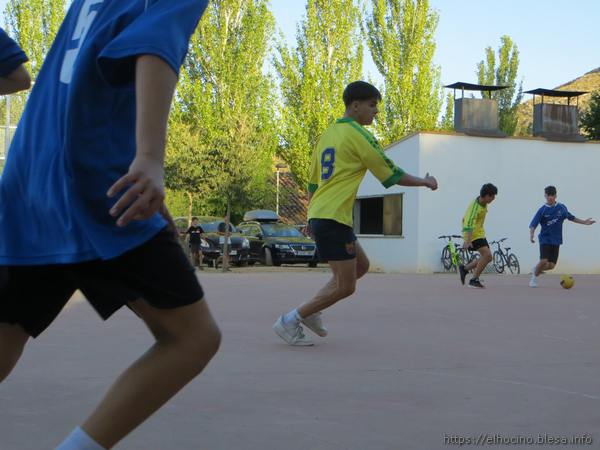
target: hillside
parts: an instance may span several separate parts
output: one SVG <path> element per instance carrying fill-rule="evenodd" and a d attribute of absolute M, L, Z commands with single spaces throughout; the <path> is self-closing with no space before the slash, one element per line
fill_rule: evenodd
<path fill-rule="evenodd" d="M 554 88 L 558 90 L 585 91 L 591 92 L 579 97 L 579 107 L 581 112 L 586 109 L 593 91 L 600 90 L 600 66 L 580 77 Z M 526 134 L 531 125 L 533 112 L 532 99 L 530 94 L 525 94 L 530 99 L 520 105 L 518 111 L 518 130 L 522 130 L 520 134 Z M 550 99 L 550 102 L 561 103 L 566 103 L 566 100 L 558 99 Z M 545 87 L 546 86 L 536 86 L 532 88 Z"/>

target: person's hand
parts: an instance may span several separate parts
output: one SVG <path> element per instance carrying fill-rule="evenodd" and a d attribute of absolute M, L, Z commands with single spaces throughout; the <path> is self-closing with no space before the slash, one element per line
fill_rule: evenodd
<path fill-rule="evenodd" d="M 107 197 L 113 197 L 125 189 L 124 193 L 109 212 L 111 216 L 118 217 L 117 225 L 122 227 L 134 220 L 146 220 L 156 213 L 162 206 L 165 198 L 164 185 L 164 171 L 162 162 L 143 156 L 136 156 L 130 167 L 129 172 L 113 184 L 107 192 Z"/>
<path fill-rule="evenodd" d="M 530 241 L 531 243 L 535 243 L 535 239 L 534 236 L 530 236 Z"/>
<path fill-rule="evenodd" d="M 435 177 L 429 175 L 427 172 L 424 178 L 425 182 L 425 186 L 431 189 L 432 190 L 437 190 L 438 186 L 438 185 L 437 181 Z"/>
<path fill-rule="evenodd" d="M 468 249 L 470 248 L 472 244 L 471 245 L 471 241 L 469 241 L 465 240 L 463 243 L 463 247 L 464 249 Z"/>
<path fill-rule="evenodd" d="M 596 221 L 590 218 L 589 218 L 584 221 L 585 226 L 586 225 L 591 225 L 595 223 Z"/>

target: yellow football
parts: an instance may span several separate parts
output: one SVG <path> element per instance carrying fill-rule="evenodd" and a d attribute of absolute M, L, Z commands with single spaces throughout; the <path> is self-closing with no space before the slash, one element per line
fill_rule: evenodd
<path fill-rule="evenodd" d="M 561 275 L 560 285 L 565 289 L 570 289 L 575 283 L 575 281 L 571 275 L 563 275 L 562 277 Z"/>

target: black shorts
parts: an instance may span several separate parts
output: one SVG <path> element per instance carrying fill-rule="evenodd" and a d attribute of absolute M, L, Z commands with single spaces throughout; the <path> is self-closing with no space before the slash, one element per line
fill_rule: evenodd
<path fill-rule="evenodd" d="M 199 242 L 192 242 L 194 243 L 190 243 L 190 251 L 193 253 L 197 253 L 201 251 L 201 243 Z"/>
<path fill-rule="evenodd" d="M 540 244 L 540 259 L 545 259 L 549 262 L 556 264 L 558 259 L 560 246 L 554 245 Z"/>
<path fill-rule="evenodd" d="M 475 251 L 479 250 L 481 248 L 486 247 L 490 248 L 488 242 L 486 238 L 481 238 L 473 241 L 472 242 L 470 247 L 469 248 L 470 250 Z"/>
<path fill-rule="evenodd" d="M 106 319 L 128 302 L 142 298 L 155 308 L 170 309 L 191 304 L 202 299 L 204 294 L 191 264 L 171 231 L 164 229 L 151 239 L 140 246 L 110 260 L 98 260 L 73 264 L 29 266 L 0 266 L 0 322 L 21 325 L 30 336 L 36 337 L 50 325 L 77 289 L 81 290 L 89 302 L 102 318 Z"/>
<path fill-rule="evenodd" d="M 309 223 L 311 231 L 316 243 L 318 258 L 322 262 L 349 260 L 356 258 L 356 237 L 351 227 L 329 219 L 310 219 Z"/>

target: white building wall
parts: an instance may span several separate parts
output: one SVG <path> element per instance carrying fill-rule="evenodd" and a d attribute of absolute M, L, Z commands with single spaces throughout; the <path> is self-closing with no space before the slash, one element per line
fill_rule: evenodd
<path fill-rule="evenodd" d="M 536 230 L 536 244 L 530 244 L 528 227 L 532 217 L 545 200 L 543 190 L 545 186 L 552 184 L 558 188 L 558 201 L 564 203 L 574 215 L 583 219 L 590 217 L 600 221 L 600 204 L 595 194 L 600 164 L 600 145 L 593 143 L 550 142 L 542 139 L 518 138 L 493 139 L 450 134 L 419 133 L 393 145 L 387 152 L 390 158 L 410 173 L 422 176 L 428 171 L 438 179 L 439 189 L 435 193 L 423 188 L 391 188 L 406 193 L 404 205 L 404 238 L 359 238 L 376 268 L 391 272 L 431 272 L 440 270 L 439 258 L 443 242 L 436 237 L 443 234 L 461 234 L 461 220 L 469 202 L 478 195 L 481 185 L 490 181 L 498 187 L 500 193 L 490 206 L 485 225 L 488 241 L 508 236 L 507 243 L 520 259 L 523 273 L 527 273 L 539 256 Z M 600 273 L 600 224 L 585 226 L 566 221 L 564 225 L 564 244 L 561 248 L 557 271 L 572 273 Z M 359 198 L 367 192 L 371 195 L 382 195 L 386 190 L 369 175 L 359 190 Z"/>
<path fill-rule="evenodd" d="M 418 217 L 415 213 L 418 208 L 418 192 L 414 189 L 401 186 L 393 186 L 387 189 L 368 171 L 358 191 L 358 197 L 379 196 L 383 194 L 390 194 L 403 193 L 403 237 L 391 237 L 359 235 L 359 241 L 369 257 L 371 264 L 371 270 L 390 272 L 400 272 L 409 273 L 414 271 L 415 257 L 418 252 L 418 246 L 417 237 L 419 232 L 418 225 Z M 419 153 L 418 140 L 410 139 L 403 142 L 403 145 L 389 149 L 386 154 L 408 173 L 417 173 L 419 169 Z"/>

